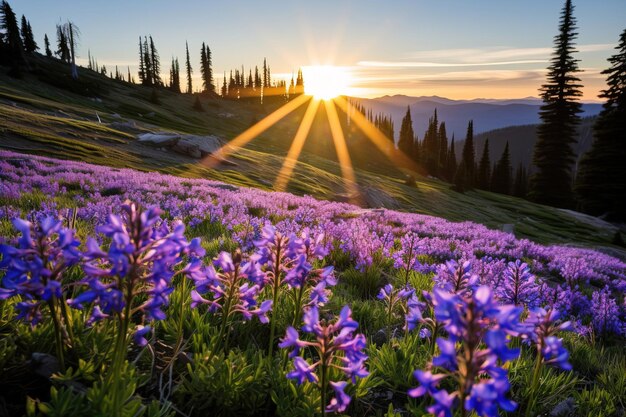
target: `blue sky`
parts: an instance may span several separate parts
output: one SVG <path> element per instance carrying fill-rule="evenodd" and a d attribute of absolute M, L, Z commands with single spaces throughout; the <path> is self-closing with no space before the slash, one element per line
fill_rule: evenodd
<path fill-rule="evenodd" d="M 265 1 L 237 0 L 216 2 L 204 0 L 173 1 L 157 0 L 96 1 L 62 0 L 9 0 L 17 15 L 25 14 L 30 21 L 38 43 L 42 46 L 45 32 L 54 43 L 56 23 L 70 19 L 81 29 L 79 56 L 86 60 L 88 50 L 110 70 L 116 65 L 136 73 L 138 36 L 151 34 L 161 57 L 164 75 L 168 71 L 170 58 L 175 55 L 183 63 L 185 40 L 189 42 L 196 78 L 201 42 L 207 42 L 213 53 L 214 70 L 217 75 L 229 69 L 260 65 L 266 56 L 274 75 L 287 77 L 300 66 L 326 64 L 345 66 L 352 75 L 352 94 L 372 97 L 386 94 L 437 95 L 460 99 L 483 97 L 502 98 L 538 96 L 537 90 L 543 82 L 563 0 L 504 1 L 500 0 L 400 0 L 383 2 L 379 0 Z M 578 45 L 585 100 L 594 100 L 605 84 L 601 74 L 626 22 L 626 0 L 575 0 L 575 15 L 578 21 Z"/>

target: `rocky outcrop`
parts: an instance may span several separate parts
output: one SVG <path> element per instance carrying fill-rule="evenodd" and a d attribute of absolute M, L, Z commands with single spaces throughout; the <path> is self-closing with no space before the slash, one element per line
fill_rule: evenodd
<path fill-rule="evenodd" d="M 167 132 L 156 132 L 154 133 L 144 133 L 137 136 L 138 141 L 147 145 L 163 149 L 164 148 L 171 151 L 194 158 L 200 158 L 208 156 L 216 156 L 212 154 L 225 145 L 224 141 L 216 136 L 206 136 L 190 135 Z"/>

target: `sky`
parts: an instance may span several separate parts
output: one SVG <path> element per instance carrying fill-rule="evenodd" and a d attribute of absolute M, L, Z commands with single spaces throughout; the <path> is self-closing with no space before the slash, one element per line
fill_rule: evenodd
<path fill-rule="evenodd" d="M 161 58 L 163 75 L 168 74 L 171 57 L 177 57 L 183 66 L 186 40 L 189 44 L 194 72 L 194 87 L 199 89 L 199 59 L 201 43 L 206 41 L 212 52 L 214 73 L 220 83 L 224 72 L 244 66 L 245 72 L 267 59 L 274 77 L 288 78 L 301 66 L 332 65 L 344 67 L 351 79 L 347 94 L 364 97 L 400 94 L 415 96 L 437 95 L 454 99 L 492 98 L 519 98 L 537 95 L 545 76 L 564 0 L 319 0 L 315 1 L 189 0 L 182 1 L 160 0 L 8 0 L 19 18 L 23 13 L 31 24 L 37 41 L 42 49 L 44 33 L 55 43 L 55 24 L 70 20 L 80 28 L 79 62 L 86 64 L 88 51 L 111 71 L 117 64 L 125 73 L 127 66 L 136 76 L 138 65 L 138 37 L 151 34 Z M 579 35 L 576 41 L 584 101 L 598 101 L 597 95 L 605 86 L 605 75 L 599 73 L 606 68 L 626 22 L 626 0 L 574 0 Z"/>

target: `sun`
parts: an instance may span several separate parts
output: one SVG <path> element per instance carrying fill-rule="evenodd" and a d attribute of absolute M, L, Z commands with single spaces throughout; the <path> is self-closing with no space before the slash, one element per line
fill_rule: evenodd
<path fill-rule="evenodd" d="M 303 67 L 304 86 L 305 94 L 310 95 L 319 100 L 328 100 L 346 94 L 350 86 L 351 77 L 347 68 L 343 67 L 328 65 L 320 66 L 307 66 Z"/>

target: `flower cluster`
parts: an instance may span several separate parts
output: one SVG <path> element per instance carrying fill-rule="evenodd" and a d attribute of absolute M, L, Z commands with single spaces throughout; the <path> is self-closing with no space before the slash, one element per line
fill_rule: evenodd
<path fill-rule="evenodd" d="M 288 378 L 295 379 L 299 385 L 307 381 L 318 385 L 322 395 L 322 407 L 328 412 L 343 412 L 349 404 L 351 398 L 343 391 L 347 384 L 345 381 L 326 381 L 329 369 L 334 368 L 340 370 L 356 384 L 356 377 L 364 377 L 368 375 L 364 364 L 368 356 L 363 351 L 366 346 L 366 340 L 364 334 L 354 334 L 359 324 L 351 318 L 351 309 L 345 305 L 336 321 L 330 324 L 320 320 L 318 306 L 312 306 L 305 311 L 303 322 L 302 331 L 313 336 L 313 341 L 300 340 L 298 331 L 294 327 L 289 327 L 279 346 L 292 349 L 289 356 L 293 358 L 294 370 L 287 374 Z M 311 364 L 299 354 L 302 348 L 314 349 L 316 353 L 314 357 L 315 362 Z M 329 383 L 336 395 L 326 404 L 326 392 Z"/>
<path fill-rule="evenodd" d="M 519 259 L 514 262 L 509 262 L 506 269 L 503 272 L 503 278 L 501 284 L 497 287 L 495 292 L 498 299 L 505 304 L 512 304 L 518 306 L 534 307 L 539 300 L 540 294 L 540 287 L 536 283 L 536 278 L 531 272 L 530 268 L 526 263 L 522 263 Z"/>
<path fill-rule="evenodd" d="M 454 293 L 463 294 L 470 292 L 478 285 L 479 279 L 478 275 L 472 273 L 472 265 L 471 261 L 465 261 L 461 264 L 454 260 L 450 260 L 438 267 L 434 279 L 435 283 L 435 287 L 440 288 L 446 291 Z"/>
<path fill-rule="evenodd" d="M 501 365 L 518 357 L 519 349 L 508 348 L 509 336 L 519 334 L 520 328 L 519 319 L 522 309 L 511 305 L 498 305 L 491 290 L 485 286 L 480 286 L 471 295 L 467 293 L 463 294 L 452 293 L 436 288 L 433 293 L 433 300 L 436 321 L 443 324 L 449 338 L 437 338 L 440 354 L 432 359 L 431 367 L 445 368 L 445 373 L 435 374 L 430 371 L 417 370 L 414 375 L 420 383 L 419 387 L 409 391 L 409 396 L 418 397 L 428 394 L 435 400 L 434 404 L 428 407 L 429 412 L 436 415 L 450 416 L 458 401 L 465 410 L 474 411 L 481 416 L 498 416 L 498 407 L 510 412 L 516 408 L 516 404 L 506 397 L 510 386 L 507 376 L 507 372 Z M 452 392 L 438 388 L 440 382 L 448 377 L 452 379 L 456 390 Z"/>
<path fill-rule="evenodd" d="M 524 334 L 535 346 L 538 353 L 543 359 L 543 363 L 548 364 L 552 364 L 564 370 L 571 370 L 572 366 L 568 361 L 569 353 L 562 345 L 562 340 L 555 335 L 561 331 L 572 331 L 572 326 L 570 321 L 560 322 L 560 313 L 554 309 L 547 310 L 539 307 L 530 310 L 529 316 L 524 323 L 526 327 Z"/>
<path fill-rule="evenodd" d="M 273 300 L 264 300 L 259 307 L 257 299 L 264 279 L 258 263 L 253 258 L 244 263 L 241 252 L 237 251 L 233 256 L 226 252 L 221 252 L 213 264 L 194 272 L 190 276 L 195 282 L 195 289 L 191 291 L 192 309 L 203 304 L 209 305 L 209 312 L 220 312 L 224 318 L 230 318 L 236 313 L 240 313 L 245 320 L 249 320 L 256 315 L 262 323 L 268 323 L 267 313 L 271 310 Z"/>
<path fill-rule="evenodd" d="M 51 217 L 45 217 L 37 224 L 17 218 L 13 220 L 13 225 L 21 234 L 17 247 L 4 244 L 0 245 L 0 254 L 3 258 L 0 262 L 0 268 L 6 271 L 0 285 L 0 300 L 16 296 L 21 296 L 23 301 L 16 303 L 15 307 L 18 312 L 18 319 L 22 319 L 35 326 L 42 318 L 41 306 L 45 304 L 49 305 L 52 310 L 56 309 L 56 300 L 62 298 L 63 286 L 63 275 L 68 268 L 78 263 L 81 255 L 78 250 L 79 242 L 74 235 L 74 231 L 63 227 L 61 220 Z"/>

